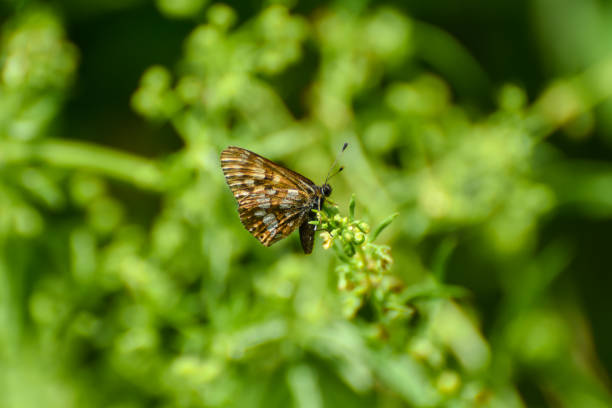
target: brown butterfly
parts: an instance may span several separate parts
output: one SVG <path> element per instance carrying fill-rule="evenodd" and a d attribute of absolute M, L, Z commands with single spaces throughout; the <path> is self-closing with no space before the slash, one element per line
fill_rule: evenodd
<path fill-rule="evenodd" d="M 304 253 L 308 254 L 312 252 L 316 227 L 308 222 L 317 219 L 313 209 L 321 210 L 325 200 L 332 193 L 332 188 L 327 182 L 332 175 L 328 175 L 322 186 L 318 186 L 309 179 L 250 151 L 239 147 L 231 146 L 221 152 L 221 165 L 226 181 L 238 203 L 238 210 L 241 221 L 245 228 L 265 246 L 269 246 L 288 235 L 299 226 L 301 243 Z M 342 151 L 349 145 L 344 143 Z M 342 166 L 334 175 L 343 170 Z M 336 164 L 337 158 L 332 167 Z"/>

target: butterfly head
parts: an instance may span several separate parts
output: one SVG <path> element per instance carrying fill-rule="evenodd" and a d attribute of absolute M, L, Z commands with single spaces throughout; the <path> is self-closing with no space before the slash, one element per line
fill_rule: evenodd
<path fill-rule="evenodd" d="M 325 183 L 321 188 L 321 190 L 322 194 L 326 197 L 328 197 L 330 196 L 332 192 L 332 188 L 329 184 Z"/>

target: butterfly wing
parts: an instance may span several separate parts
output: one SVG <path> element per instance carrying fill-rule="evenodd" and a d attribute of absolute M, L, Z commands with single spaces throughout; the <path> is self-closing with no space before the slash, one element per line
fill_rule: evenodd
<path fill-rule="evenodd" d="M 305 219 L 306 211 L 298 210 L 282 213 L 276 212 L 271 209 L 264 214 L 258 209 L 251 208 L 247 209 L 239 208 L 239 212 L 241 221 L 247 230 L 253 235 L 265 246 L 269 246 L 281 239 L 291 234 L 296 228 L 302 224 Z"/>
<path fill-rule="evenodd" d="M 301 175 L 283 167 L 248 150 L 232 146 L 224 150 L 221 155 L 221 164 L 227 183 L 239 205 L 238 209 L 241 221 L 247 230 L 259 240 L 263 245 L 268 246 L 290 234 L 294 229 L 303 224 L 308 217 L 316 197 L 317 187 L 312 181 Z"/>

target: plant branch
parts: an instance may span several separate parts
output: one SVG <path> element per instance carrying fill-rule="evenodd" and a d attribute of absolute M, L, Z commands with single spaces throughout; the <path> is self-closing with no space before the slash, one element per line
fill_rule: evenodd
<path fill-rule="evenodd" d="M 161 168 L 153 161 L 113 149 L 89 143 L 71 141 L 59 139 L 53 139 L 44 141 L 27 143 L 7 141 L 0 141 L 0 163 L 25 163 L 40 162 L 50 165 L 70 169 L 86 170 L 120 180 L 148 190 L 160 191 L 165 182 Z"/>

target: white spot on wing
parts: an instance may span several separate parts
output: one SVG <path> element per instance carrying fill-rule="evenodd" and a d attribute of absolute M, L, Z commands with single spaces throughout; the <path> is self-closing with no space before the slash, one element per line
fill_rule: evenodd
<path fill-rule="evenodd" d="M 276 218 L 274 214 L 268 214 L 263 218 L 263 222 L 267 225 L 274 223 L 277 223 Z"/>
<path fill-rule="evenodd" d="M 270 200 L 268 197 L 259 197 L 261 198 L 257 198 L 256 201 L 259 207 L 263 209 L 267 209 L 270 208 L 271 205 Z"/>
<path fill-rule="evenodd" d="M 278 222 L 274 214 L 267 214 L 263 219 L 264 224 L 266 224 L 266 229 L 273 235 L 275 235 L 277 230 Z"/>
<path fill-rule="evenodd" d="M 266 211 L 259 209 L 261 210 L 256 210 L 254 213 L 255 216 L 260 217 L 264 217 L 266 215 Z"/>
<path fill-rule="evenodd" d="M 299 194 L 298 190 L 290 189 L 287 192 L 286 196 L 281 200 L 280 205 L 281 208 L 288 208 L 295 207 L 295 203 L 299 200 Z"/>
<path fill-rule="evenodd" d="M 253 185 L 255 180 L 249 179 L 245 180 L 239 180 L 235 181 L 233 179 L 232 182 L 228 183 L 231 187 L 243 185 Z"/>

